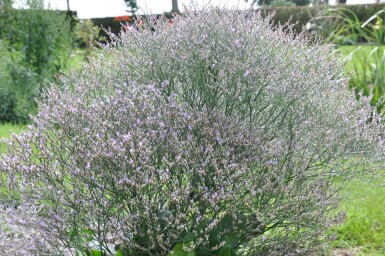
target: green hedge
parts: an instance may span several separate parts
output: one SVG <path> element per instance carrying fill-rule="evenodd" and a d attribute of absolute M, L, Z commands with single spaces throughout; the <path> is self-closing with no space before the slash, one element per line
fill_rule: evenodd
<path fill-rule="evenodd" d="M 294 27 L 295 31 L 301 31 L 311 19 L 315 17 L 319 12 L 328 8 L 346 8 L 351 10 L 358 16 L 359 20 L 364 21 L 370 18 L 376 12 L 385 8 L 385 3 L 379 4 L 352 5 L 327 6 L 325 5 L 314 7 L 305 6 L 291 7 L 276 7 L 266 8 L 262 10 L 263 15 L 267 15 L 275 12 L 273 20 L 277 25 L 279 23 L 284 24 L 289 21 L 295 24 Z"/>
<path fill-rule="evenodd" d="M 108 17 L 102 18 L 95 18 L 91 19 L 94 25 L 98 26 L 98 27 L 102 28 L 99 33 L 99 38 L 104 38 L 108 39 L 109 37 L 105 31 L 106 30 L 107 30 L 115 34 L 119 34 L 122 28 L 122 25 L 127 24 L 132 25 L 135 21 L 137 18 L 137 16 L 131 16 L 125 15 L 127 16 Z M 166 17 L 170 17 L 170 14 L 166 14 Z M 147 17 L 143 16 L 140 18 L 144 19 Z M 158 18 L 162 15 L 157 15 Z"/>
<path fill-rule="evenodd" d="M 0 38 L 4 39 L 3 38 L 4 34 L 10 31 L 4 31 L 4 27 L 5 28 L 9 27 L 6 25 L 11 22 L 18 17 L 23 16 L 28 16 L 28 9 L 16 9 L 2 8 L 0 5 Z M 77 12 L 75 11 L 52 10 L 51 10 L 42 10 L 40 11 L 51 13 L 49 12 L 54 12 L 60 15 L 65 13 L 66 15 L 70 20 L 71 29 L 73 29 L 78 21 Z"/>
<path fill-rule="evenodd" d="M 55 11 L 39 9 L 26 9 L 22 10 L 7 8 L 0 8 L 0 118 L 0 122 L 6 122 L 25 123 L 29 121 L 29 114 L 37 109 L 34 99 L 39 97 L 40 93 L 47 81 L 52 81 L 56 79 L 56 75 L 65 65 L 73 47 L 73 38 L 71 35 L 71 30 L 77 22 L 76 13 L 64 11 Z"/>
<path fill-rule="evenodd" d="M 313 7 L 306 6 L 286 7 L 268 7 L 257 11 L 261 11 L 264 16 L 268 15 L 274 12 L 275 14 L 273 20 L 275 24 L 279 23 L 284 24 L 289 21 L 294 24 L 294 31 L 301 31 L 311 19 L 315 17 L 319 12 L 328 8 L 347 8 L 355 12 L 357 16 L 360 20 L 364 21 L 371 17 L 374 13 L 385 8 L 385 3 L 381 3 L 379 4 L 351 5 L 328 6 L 324 5 Z M 108 17 L 104 18 L 97 18 L 91 19 L 94 24 L 98 26 L 111 31 L 112 33 L 117 34 L 120 32 L 122 23 L 128 22 L 121 19 L 123 17 Z M 108 38 L 108 37 L 105 31 L 101 30 L 99 35 Z M 132 16 L 124 16 L 129 18 L 128 23 L 133 23 L 134 17 Z"/>
<path fill-rule="evenodd" d="M 119 33 L 121 29 L 121 22 L 119 21 L 115 21 L 115 18 L 113 17 L 106 17 L 104 18 L 94 18 L 90 20 L 93 22 L 94 26 L 95 25 L 102 28 L 107 29 L 114 33 L 115 34 Z M 102 30 L 101 30 L 100 35 L 105 37 L 108 35 Z"/>

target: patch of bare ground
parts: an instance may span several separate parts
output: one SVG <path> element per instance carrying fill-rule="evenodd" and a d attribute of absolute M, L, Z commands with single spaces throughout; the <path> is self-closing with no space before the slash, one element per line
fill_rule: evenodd
<path fill-rule="evenodd" d="M 332 252 L 331 256 L 358 256 L 361 250 L 361 248 L 359 247 L 354 247 L 356 248 L 342 249 L 333 249 Z"/>

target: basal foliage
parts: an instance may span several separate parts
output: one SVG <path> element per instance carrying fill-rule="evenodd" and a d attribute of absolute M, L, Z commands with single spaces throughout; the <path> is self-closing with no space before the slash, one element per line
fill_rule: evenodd
<path fill-rule="evenodd" d="M 380 147 L 379 136 L 381 128 L 365 121 L 366 111 L 346 89 L 347 80 L 340 76 L 340 64 L 329 57 L 329 48 L 311 44 L 301 36 L 294 36 L 289 29 L 273 27 L 256 13 L 242 13 L 210 8 L 201 12 L 188 13 L 174 18 L 173 23 L 161 19 L 114 37 L 112 42 L 86 65 L 82 73 L 61 78 L 59 85 L 52 85 L 40 102 L 39 110 L 28 133 L 10 139 L 8 152 L 1 160 L 3 185 L 2 204 L 6 206 L 18 205 L 6 221 L 29 227 L 27 239 L 32 246 L 24 249 L 40 254 L 101 251 L 107 254 L 132 255 L 194 255 L 307 255 L 317 252 L 326 241 L 325 231 L 336 217 L 330 211 L 339 202 L 335 180 L 347 180 L 358 168 L 368 170 L 375 164 L 363 166 L 364 161 L 374 157 Z"/>

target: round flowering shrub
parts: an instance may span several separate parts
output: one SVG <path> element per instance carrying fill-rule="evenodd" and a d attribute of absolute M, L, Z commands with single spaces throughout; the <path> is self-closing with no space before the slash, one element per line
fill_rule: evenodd
<path fill-rule="evenodd" d="M 8 153 L 1 157 L 2 187 L 1 202 L 7 226 L 28 242 L 23 251 L 37 254 L 132 255 L 305 255 L 316 254 L 326 242 L 325 232 L 337 217 L 332 210 L 338 203 L 338 186 L 358 170 L 372 168 L 374 164 L 362 165 L 379 151 L 381 127 L 365 120 L 368 110 L 359 105 L 347 90 L 346 81 L 341 75 L 340 63 L 330 58 L 328 47 L 312 45 L 301 35 L 295 35 L 283 27 L 273 27 L 256 13 L 243 13 L 210 8 L 201 12 L 188 13 L 174 18 L 172 25 L 168 20 L 157 19 L 118 36 L 84 67 L 84 72 L 64 77 L 48 90 L 39 104 L 39 111 L 27 132 L 8 141 Z"/>

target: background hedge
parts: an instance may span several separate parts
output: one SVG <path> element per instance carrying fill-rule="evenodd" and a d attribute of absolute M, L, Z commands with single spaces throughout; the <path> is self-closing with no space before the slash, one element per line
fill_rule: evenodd
<path fill-rule="evenodd" d="M 328 8 L 347 8 L 355 12 L 358 18 L 363 21 L 368 19 L 376 12 L 385 8 L 385 3 L 378 4 L 352 5 L 341 5 L 337 6 L 323 5 L 314 7 L 306 6 L 284 7 L 268 7 L 257 11 L 262 11 L 263 15 L 265 16 L 275 12 L 273 20 L 275 24 L 279 23 L 284 24 L 289 21 L 294 24 L 295 31 L 301 31 L 311 19 L 315 17 L 319 12 Z M 106 17 L 104 18 L 97 18 L 91 19 L 94 24 L 98 26 L 109 30 L 115 34 L 119 33 L 121 29 L 123 23 L 128 22 L 121 19 L 123 17 Z M 135 16 L 125 16 L 129 18 L 128 24 L 132 24 Z M 105 31 L 101 30 L 99 36 L 109 38 L 105 32 Z"/>
<path fill-rule="evenodd" d="M 93 25 L 95 25 L 102 28 L 107 29 L 114 33 L 114 34 L 118 34 L 120 32 L 122 24 L 124 21 L 123 22 L 116 19 L 115 18 L 117 17 L 107 17 L 103 18 L 94 18 L 90 20 L 95 24 Z M 105 31 L 102 29 L 101 31 L 100 29 L 99 37 L 108 37 Z M 134 17 L 130 17 L 131 20 Z"/>
<path fill-rule="evenodd" d="M 351 5 L 340 5 L 336 6 L 324 5 L 313 7 L 306 6 L 286 7 L 271 7 L 263 9 L 262 12 L 266 15 L 275 12 L 273 20 L 276 24 L 280 23 L 283 24 L 289 21 L 294 24 L 294 29 L 297 31 L 301 31 L 312 18 L 316 17 L 319 12 L 328 8 L 345 8 L 350 10 L 354 12 L 361 21 L 364 21 L 370 18 L 376 12 L 385 8 L 385 3 L 381 3 L 379 4 Z"/>
<path fill-rule="evenodd" d="M 297 31 L 301 31 L 304 26 L 321 11 L 327 8 L 346 8 L 351 10 L 356 13 L 357 16 L 361 21 L 366 20 L 372 16 L 376 12 L 385 8 L 385 3 L 381 3 L 377 4 L 351 5 L 328 6 L 324 5 L 313 7 L 306 6 L 284 7 L 269 7 L 262 9 L 263 15 L 267 15 L 275 12 L 273 20 L 276 24 L 280 23 L 283 24 L 289 21 L 294 24 L 294 29 Z M 128 16 L 114 17 L 96 18 L 90 19 L 94 24 L 99 27 L 110 30 L 112 33 L 117 34 L 121 31 L 122 24 L 127 23 L 132 24 L 135 17 L 126 15 Z M 77 23 L 77 13 L 73 11 L 68 12 L 66 11 L 58 11 L 61 12 L 66 12 L 71 19 L 71 28 Z M 2 16 L 10 14 L 4 12 L 4 10 L 0 9 L 0 22 L 8 19 L 1 19 Z M 104 30 L 101 30 L 99 36 L 104 37 L 108 37 Z M 14 10 L 14 9 L 10 11 L 23 12 L 26 10 Z M 1 30 L 3 26 L 0 25 L 0 36 L 2 32 Z M 122 17 L 128 17 L 127 21 Z"/>
<path fill-rule="evenodd" d="M 34 112 L 36 108 L 35 98 L 39 97 L 41 89 L 46 85 L 46 81 L 54 81 L 58 72 L 65 67 L 74 46 L 72 33 L 78 20 L 75 12 L 57 11 L 42 9 L 38 6 L 38 2 L 31 2 L 31 4 L 36 4 L 36 6 L 31 5 L 29 9 L 14 9 L 9 6 L 3 6 L 0 11 L 0 122 L 27 123 L 29 120 L 29 114 Z"/>
<path fill-rule="evenodd" d="M 122 26 L 123 24 L 133 25 L 137 16 L 131 16 L 127 15 L 125 16 L 109 17 L 99 18 L 95 18 L 91 19 L 94 25 L 98 26 L 98 27 L 102 28 L 99 33 L 99 38 L 107 38 L 109 37 L 105 31 L 106 30 L 110 31 L 115 34 L 119 34 L 121 32 Z M 166 18 L 167 17 L 171 18 L 171 14 L 166 14 Z M 160 14 L 156 16 L 160 17 Z M 144 18 L 146 17 L 141 17 Z"/>

